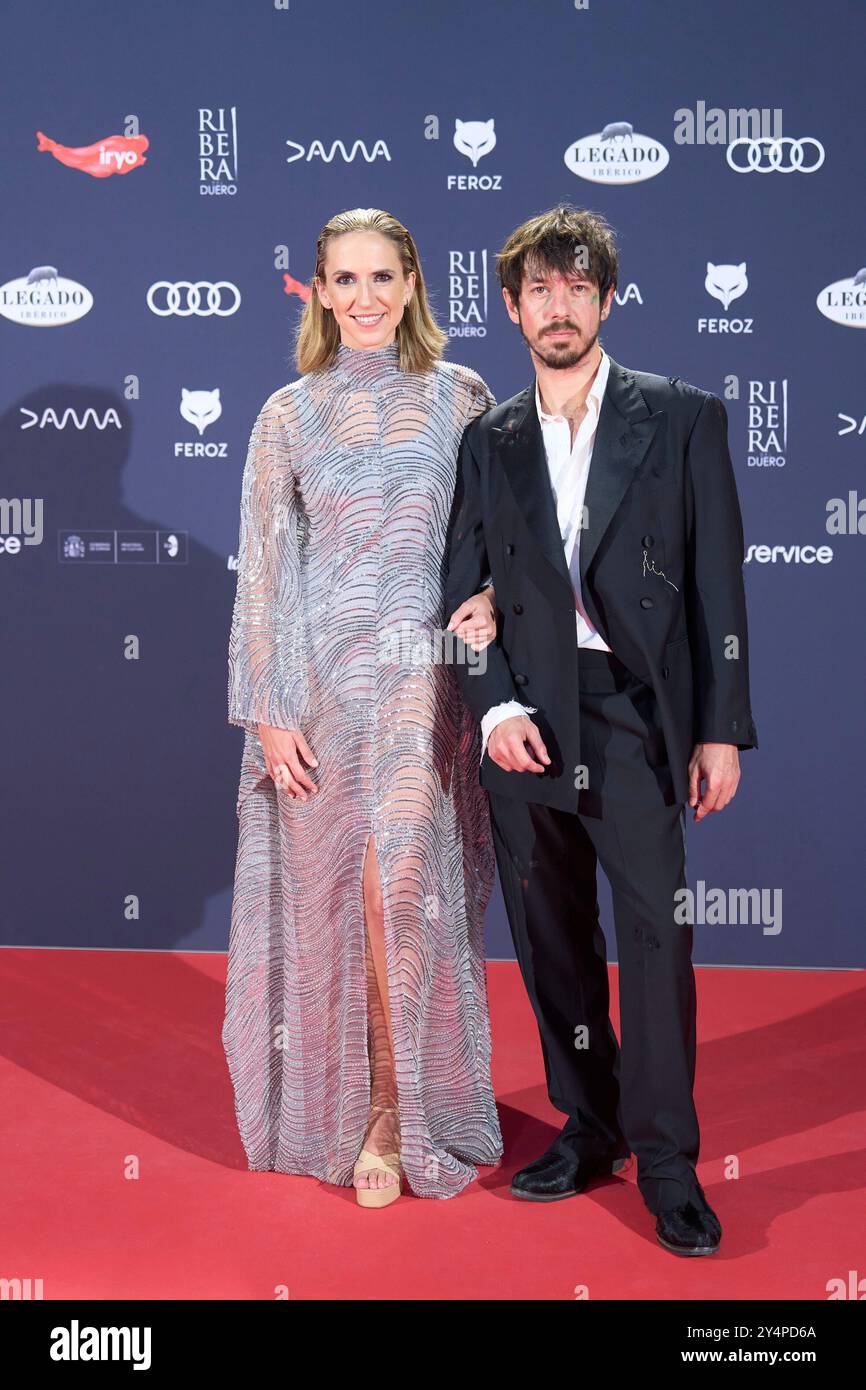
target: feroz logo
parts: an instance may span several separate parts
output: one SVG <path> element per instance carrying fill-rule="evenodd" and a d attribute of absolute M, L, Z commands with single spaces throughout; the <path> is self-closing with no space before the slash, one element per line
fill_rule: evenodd
<path fill-rule="evenodd" d="M 866 266 L 850 277 L 833 283 L 823 289 L 816 298 L 816 306 L 822 314 L 833 322 L 846 326 L 862 328 L 866 327 Z"/>
<path fill-rule="evenodd" d="M 495 131 L 495 117 L 480 122 L 475 120 L 465 121 L 457 118 L 455 122 L 455 129 L 453 141 L 456 150 L 471 160 L 473 168 L 477 167 L 479 159 L 490 153 L 497 143 Z"/>
<path fill-rule="evenodd" d="M 60 326 L 81 318 L 89 312 L 93 304 L 92 294 L 87 288 L 77 282 L 59 275 L 56 267 L 46 265 L 34 267 L 26 277 L 20 277 L 0 287 L 0 314 L 11 321 L 25 326 L 44 327 Z"/>
<path fill-rule="evenodd" d="M 222 405 L 219 388 L 203 389 L 191 389 L 182 387 L 179 410 L 182 418 L 198 430 L 199 441 L 176 441 L 174 447 L 174 457 L 199 458 L 226 458 L 228 454 L 226 441 L 212 441 L 204 442 L 200 439 L 206 429 L 222 416 Z"/>
<path fill-rule="evenodd" d="M 726 311 L 733 300 L 743 295 L 748 287 L 745 261 L 737 265 L 729 264 L 715 264 L 708 261 L 704 287 L 710 295 L 720 301 Z"/>
<path fill-rule="evenodd" d="M 718 264 L 707 261 L 704 288 L 713 298 L 718 299 L 726 311 L 734 300 L 744 295 L 749 285 L 746 270 L 746 263 L 732 264 Z M 743 334 L 752 334 L 753 318 L 713 318 L 709 319 L 701 317 L 698 321 L 698 332 Z"/>
<path fill-rule="evenodd" d="M 494 117 L 483 120 L 463 120 L 456 117 L 453 139 L 454 148 L 470 160 L 475 171 L 480 160 L 491 152 L 497 146 Z M 498 173 L 479 174 L 473 173 L 466 175 L 447 174 L 446 185 L 449 190 L 466 191 L 502 191 L 502 175 Z"/>
<path fill-rule="evenodd" d="M 661 173 L 668 165 L 669 155 L 665 146 L 650 137 L 635 133 L 632 124 L 623 121 L 609 123 L 599 132 L 580 138 L 567 148 L 564 155 L 564 162 L 571 172 L 582 178 L 596 183 L 620 185 L 647 180 Z"/>

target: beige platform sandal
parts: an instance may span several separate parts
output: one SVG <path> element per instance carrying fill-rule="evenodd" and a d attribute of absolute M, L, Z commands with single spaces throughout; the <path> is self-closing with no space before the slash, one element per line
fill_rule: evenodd
<path fill-rule="evenodd" d="M 377 1155 L 363 1148 L 353 1170 L 353 1178 L 377 1168 L 394 1176 L 397 1181 L 380 1187 L 355 1187 L 356 1197 L 359 1206 L 367 1208 L 380 1208 L 388 1205 L 400 1196 L 402 1172 L 399 1153 L 391 1153 L 384 1155 Z"/>
<path fill-rule="evenodd" d="M 400 1163 L 400 1154 L 396 1152 L 379 1155 L 363 1148 L 353 1170 L 353 1179 L 359 1175 L 377 1168 L 396 1177 L 396 1181 L 379 1188 L 355 1187 L 358 1205 L 369 1208 L 380 1208 L 388 1205 L 400 1195 L 401 1189 L 402 1167 Z M 369 1113 L 399 1114 L 398 1107 L 379 1104 L 372 1104 Z"/>

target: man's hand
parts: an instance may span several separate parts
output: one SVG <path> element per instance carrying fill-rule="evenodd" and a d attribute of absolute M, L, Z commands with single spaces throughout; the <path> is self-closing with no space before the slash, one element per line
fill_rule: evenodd
<path fill-rule="evenodd" d="M 488 587 L 459 605 L 451 616 L 446 629 L 454 632 L 465 644 L 477 652 L 487 646 L 496 636 L 495 594 L 492 585 Z"/>
<path fill-rule="evenodd" d="M 495 726 L 489 737 L 486 750 L 494 762 L 507 771 L 522 771 L 542 772 L 551 761 L 537 726 L 528 716 L 519 715 L 507 718 Z"/>
<path fill-rule="evenodd" d="M 697 743 L 694 749 L 688 767 L 690 792 L 689 805 L 697 808 L 693 820 L 698 821 L 711 812 L 721 811 L 732 799 L 736 792 L 740 777 L 738 749 L 736 745 L 724 743 Z M 701 794 L 701 784 L 705 779 L 706 787 Z"/>
<path fill-rule="evenodd" d="M 319 790 L 306 771 L 301 760 L 311 767 L 318 767 L 318 762 L 300 730 L 286 730 L 259 723 L 258 728 L 267 770 L 278 790 L 284 790 L 292 797 L 305 802 Z"/>

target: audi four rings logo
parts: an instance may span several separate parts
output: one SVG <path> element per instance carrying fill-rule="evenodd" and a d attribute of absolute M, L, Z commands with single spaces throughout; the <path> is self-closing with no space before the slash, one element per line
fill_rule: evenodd
<path fill-rule="evenodd" d="M 240 290 L 230 282 L 175 282 L 159 281 L 152 284 L 147 293 L 147 303 L 152 312 L 160 316 L 207 316 L 211 315 L 228 316 L 236 312 L 241 302 Z M 229 300 L 227 308 L 223 304 L 224 298 Z"/>
<path fill-rule="evenodd" d="M 737 172 L 815 172 L 824 162 L 825 152 L 821 143 L 813 137 L 798 139 L 790 137 L 766 137 L 754 138 L 740 137 L 727 146 L 726 157 L 729 166 Z M 733 152 L 744 145 L 746 150 L 735 159 Z M 806 146 L 810 147 L 808 157 L 811 162 L 805 166 Z"/>

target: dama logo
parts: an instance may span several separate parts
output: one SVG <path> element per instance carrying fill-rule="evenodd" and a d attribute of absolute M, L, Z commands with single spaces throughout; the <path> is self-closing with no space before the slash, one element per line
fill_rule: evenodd
<path fill-rule="evenodd" d="M 290 163 L 305 159 L 308 163 L 314 159 L 320 159 L 327 163 L 331 163 L 339 152 L 344 162 L 351 163 L 359 152 L 368 164 L 381 157 L 390 162 L 391 158 L 388 147 L 383 138 L 376 139 L 370 151 L 364 141 L 356 138 L 348 151 L 342 139 L 333 140 L 327 149 L 323 141 L 315 138 L 308 147 L 291 140 L 284 142 L 292 152 L 287 157 L 286 162 Z"/>
<path fill-rule="evenodd" d="M 116 410 L 112 407 L 105 408 L 101 417 L 94 407 L 87 407 L 81 414 L 72 407 L 66 407 L 61 410 L 49 406 L 44 408 L 40 413 L 22 405 L 19 409 L 24 418 L 19 427 L 23 430 L 35 427 L 41 429 L 51 427 L 57 430 L 64 430 L 70 422 L 76 430 L 81 431 L 92 425 L 99 431 L 105 430 L 109 425 L 118 430 L 124 428 Z"/>
<path fill-rule="evenodd" d="M 861 419 L 839 412 L 836 417 L 842 422 L 842 427 L 837 431 L 837 435 L 842 436 L 855 432 L 861 436 L 866 434 L 866 414 Z"/>

